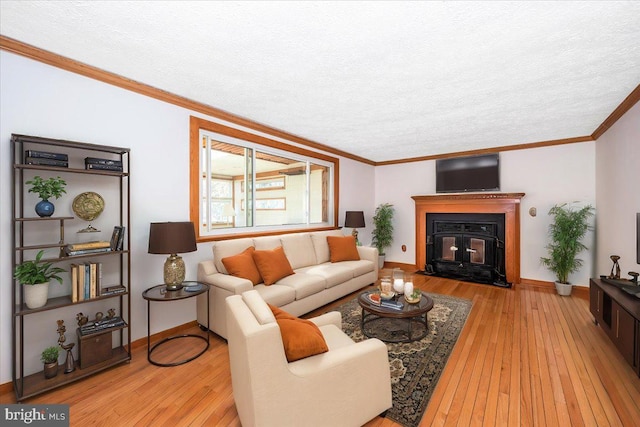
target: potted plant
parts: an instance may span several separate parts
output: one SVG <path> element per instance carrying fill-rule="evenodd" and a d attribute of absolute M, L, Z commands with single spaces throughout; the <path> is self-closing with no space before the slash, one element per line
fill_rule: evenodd
<path fill-rule="evenodd" d="M 548 257 L 542 257 L 540 262 L 556 275 L 556 288 L 559 295 L 571 295 L 572 286 L 568 280 L 570 274 L 578 270 L 584 262 L 577 258 L 578 253 L 588 248 L 581 241 L 588 230 L 592 229 L 589 223 L 589 218 L 594 214 L 592 205 L 588 205 L 578 209 L 572 209 L 565 204 L 552 206 L 548 214 L 554 217 L 553 221 L 549 226 L 549 234 L 551 241 L 546 247 L 548 251 Z"/>
<path fill-rule="evenodd" d="M 388 203 L 384 203 L 379 205 L 376 209 L 373 219 L 374 223 L 374 229 L 372 232 L 372 244 L 378 249 L 379 255 L 379 268 L 383 268 L 385 256 L 385 248 L 389 247 L 393 240 L 393 225 L 392 221 L 394 212 L 393 205 Z"/>
<path fill-rule="evenodd" d="M 39 176 L 36 176 L 32 179 L 24 183 L 32 185 L 27 192 L 37 193 L 42 200 L 36 204 L 35 209 L 36 213 L 41 217 L 48 217 L 54 214 L 55 207 L 48 199 L 52 197 L 60 198 L 62 194 L 67 192 L 65 191 L 66 182 L 58 176 L 58 177 L 45 180 Z"/>
<path fill-rule="evenodd" d="M 41 261 L 45 250 L 40 250 L 37 254 L 35 260 L 26 261 L 15 267 L 14 278 L 24 285 L 24 301 L 28 308 L 33 309 L 41 307 L 45 305 L 47 301 L 49 283 L 51 279 L 55 279 L 62 285 L 62 279 L 58 274 L 67 271 L 59 267 L 53 267 L 53 263 Z"/>
<path fill-rule="evenodd" d="M 42 351 L 41 356 L 41 360 L 44 364 L 44 375 L 46 379 L 52 378 L 56 376 L 58 371 L 58 363 L 59 351 L 58 347 L 52 346 Z"/>

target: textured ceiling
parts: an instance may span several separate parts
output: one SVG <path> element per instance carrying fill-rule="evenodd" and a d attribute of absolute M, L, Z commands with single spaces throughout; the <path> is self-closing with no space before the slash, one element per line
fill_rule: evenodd
<path fill-rule="evenodd" d="M 377 162 L 590 135 L 640 82 L 640 1 L 470 2 L 324 2 L 94 1 L 1 1 L 0 6 L 0 31 L 2 35 L 341 150 Z"/>

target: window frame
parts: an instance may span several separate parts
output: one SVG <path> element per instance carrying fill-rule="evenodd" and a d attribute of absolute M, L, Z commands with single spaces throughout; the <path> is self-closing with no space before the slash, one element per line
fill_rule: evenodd
<path fill-rule="evenodd" d="M 338 229 L 339 171 L 339 159 L 334 157 L 278 141 L 262 135 L 212 122 L 198 117 L 190 116 L 190 220 L 198 225 L 195 229 L 197 242 L 203 242 L 245 237 L 251 237 L 295 232 Z M 328 226 L 290 227 L 275 226 L 270 228 L 261 225 L 261 230 L 257 231 L 253 228 L 247 228 L 246 232 L 235 229 L 228 229 L 230 233 L 225 233 L 210 235 L 200 235 L 200 210 L 202 202 L 200 187 L 201 178 L 200 174 L 201 150 L 200 131 L 202 130 L 220 134 L 262 146 L 331 163 L 333 171 L 333 213 Z"/>

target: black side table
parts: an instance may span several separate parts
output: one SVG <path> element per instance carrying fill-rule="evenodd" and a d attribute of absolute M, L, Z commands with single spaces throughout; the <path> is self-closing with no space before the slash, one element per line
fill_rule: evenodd
<path fill-rule="evenodd" d="M 148 361 L 154 365 L 166 367 L 177 366 L 192 361 L 204 353 L 210 347 L 209 334 L 209 312 L 210 308 L 209 299 L 209 285 L 199 282 L 193 282 L 184 281 L 181 290 L 171 291 L 167 290 L 164 284 L 151 287 L 144 291 L 142 295 L 147 302 L 147 333 Z M 150 305 L 151 301 L 160 302 L 168 302 L 190 298 L 207 292 L 207 328 L 205 332 L 206 336 L 191 334 L 185 334 L 172 336 L 165 338 L 151 346 L 150 343 Z M 153 351 L 161 345 L 171 340 L 188 337 L 199 338 L 206 342 L 206 347 L 201 351 L 192 357 L 182 360 L 170 363 L 162 363 L 154 361 L 151 356 Z"/>

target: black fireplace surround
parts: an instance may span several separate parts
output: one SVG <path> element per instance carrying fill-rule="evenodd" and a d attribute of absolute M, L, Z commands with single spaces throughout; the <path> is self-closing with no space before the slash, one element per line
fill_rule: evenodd
<path fill-rule="evenodd" d="M 433 274 L 438 276 L 505 287 L 512 286 L 506 281 L 505 268 L 505 215 L 490 213 L 426 213 L 426 220 L 426 261 L 425 270 L 427 274 Z"/>

